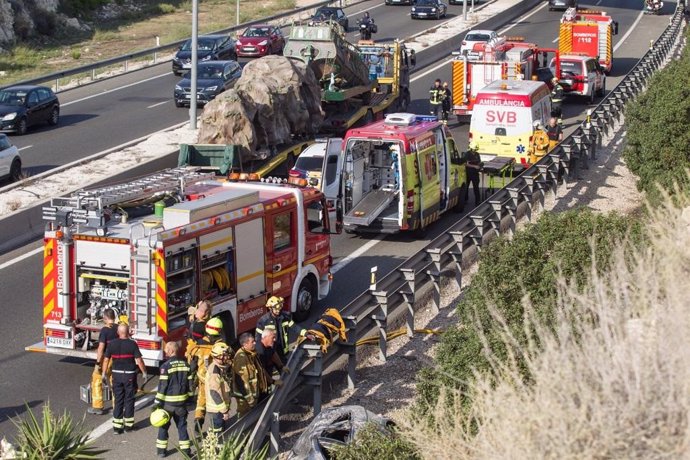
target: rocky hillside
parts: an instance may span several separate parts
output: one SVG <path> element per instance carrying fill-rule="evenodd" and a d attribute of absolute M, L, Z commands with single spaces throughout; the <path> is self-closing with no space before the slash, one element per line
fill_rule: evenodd
<path fill-rule="evenodd" d="M 61 7 L 61 0 L 0 0 L 0 50 L 17 43 L 62 34 L 67 34 L 77 32 L 84 32 L 89 30 L 89 26 L 76 18 L 67 16 Z"/>

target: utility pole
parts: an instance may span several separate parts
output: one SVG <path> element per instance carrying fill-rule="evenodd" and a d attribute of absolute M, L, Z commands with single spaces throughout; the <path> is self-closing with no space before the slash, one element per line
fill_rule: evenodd
<path fill-rule="evenodd" d="M 240 0 L 236 0 L 236 25 L 239 25 L 240 23 Z"/>
<path fill-rule="evenodd" d="M 197 127 L 197 75 L 198 53 L 198 0 L 193 0 L 192 17 L 192 51 L 191 64 L 190 113 L 190 129 L 195 130 Z"/>

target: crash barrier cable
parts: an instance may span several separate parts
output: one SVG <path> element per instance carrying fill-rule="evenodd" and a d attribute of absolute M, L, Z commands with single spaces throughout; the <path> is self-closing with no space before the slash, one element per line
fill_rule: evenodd
<path fill-rule="evenodd" d="M 543 206 L 546 193 L 551 192 L 556 195 L 557 187 L 568 179 L 576 181 L 579 167 L 587 167 L 588 162 L 596 158 L 596 149 L 604 135 L 609 135 L 622 124 L 622 116 L 625 104 L 643 91 L 654 72 L 662 66 L 674 48 L 682 25 L 682 7 L 678 6 L 668 26 L 650 48 L 618 85 L 608 94 L 574 132 L 562 141 L 549 153 L 483 202 L 450 228 L 377 282 L 372 282 L 372 287 L 341 310 L 342 318 L 353 318 L 356 329 L 348 331 L 356 337 L 349 337 L 348 342 L 336 341 L 325 355 L 312 354 L 307 357 L 304 348 L 311 345 L 303 343 L 295 349 L 289 362 L 308 363 L 298 372 L 291 372 L 280 390 L 282 402 L 289 393 L 300 391 L 304 384 L 312 385 L 315 393 L 314 415 L 319 414 L 320 385 L 314 380 L 343 356 L 348 356 L 348 386 L 354 389 L 356 350 L 357 337 L 365 337 L 377 331 L 381 359 L 385 361 L 388 335 L 385 331 L 388 323 L 402 316 L 406 316 L 407 330 L 413 330 L 415 304 L 428 289 L 432 290 L 433 312 L 441 311 L 441 283 L 443 278 L 454 278 L 458 288 L 462 288 L 463 266 L 475 260 L 487 238 L 503 233 L 503 224 L 507 224 L 508 232 L 513 232 L 521 209 L 531 221 L 533 205 L 538 201 Z M 281 405 L 276 402 L 268 409 L 264 402 L 247 414 L 230 428 L 233 433 L 254 427 L 249 443 L 250 448 L 257 449 L 263 444 L 270 427 L 272 440 L 276 432 Z M 272 443 L 272 455 L 276 446 Z"/>

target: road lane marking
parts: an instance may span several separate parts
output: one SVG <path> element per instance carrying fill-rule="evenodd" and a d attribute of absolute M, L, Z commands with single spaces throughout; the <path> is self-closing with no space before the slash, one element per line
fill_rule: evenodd
<path fill-rule="evenodd" d="M 17 149 L 20 151 L 34 147 L 32 146 L 34 145 L 30 145 L 23 147 Z"/>
<path fill-rule="evenodd" d="M 614 47 L 613 50 L 614 52 L 618 50 L 618 49 L 625 41 L 634 30 L 639 23 L 641 19 L 644 14 L 644 11 L 641 11 L 638 16 L 634 23 L 633 23 L 631 27 L 621 39 Z"/>
<path fill-rule="evenodd" d="M 379 235 L 362 246 L 355 251 L 351 253 L 333 266 L 330 273 L 334 274 L 345 267 L 355 259 L 372 248 L 383 240 L 384 236 L 383 235 Z"/>
<path fill-rule="evenodd" d="M 43 247 L 39 247 L 14 259 L 8 261 L 1 264 L 0 265 L 0 270 L 7 268 L 14 264 L 30 257 L 43 251 Z"/>
<path fill-rule="evenodd" d="M 451 58 L 444 59 L 444 60 L 435 66 L 420 74 L 415 74 L 415 76 L 409 80 L 411 81 L 409 82 L 414 82 L 427 75 L 442 67 L 452 60 L 452 56 Z"/>
<path fill-rule="evenodd" d="M 554 43 L 555 43 L 559 41 L 559 37 L 557 37 L 551 42 Z"/>
<path fill-rule="evenodd" d="M 147 107 L 149 109 L 165 104 L 169 102 L 171 102 L 166 100 L 167 101 L 165 101 L 151 105 Z"/>
<path fill-rule="evenodd" d="M 597 6 L 601 4 L 602 0 L 598 0 L 595 4 L 595 6 Z"/>
<path fill-rule="evenodd" d="M 169 76 L 173 72 L 167 72 L 167 73 L 159 75 L 125 85 L 119 87 L 106 90 L 99 93 L 88 96 L 72 101 L 60 104 L 62 107 L 85 101 L 91 99 L 117 91 L 135 86 L 139 84 L 148 82 L 163 77 Z"/>
<path fill-rule="evenodd" d="M 543 4 L 531 12 L 522 17 L 516 22 L 510 25 L 498 33 L 499 35 L 503 35 L 504 34 L 511 29 L 520 24 L 525 20 L 537 13 L 539 11 L 547 6 L 547 3 L 541 3 Z"/>
<path fill-rule="evenodd" d="M 360 10 L 351 14 L 350 17 L 353 16 L 378 8 L 382 6 L 385 6 L 385 3 L 381 3 L 365 9 Z"/>

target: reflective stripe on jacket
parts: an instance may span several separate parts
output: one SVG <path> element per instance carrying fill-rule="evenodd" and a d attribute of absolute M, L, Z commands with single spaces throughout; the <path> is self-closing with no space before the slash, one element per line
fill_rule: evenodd
<path fill-rule="evenodd" d="M 209 367 L 207 372 L 205 389 L 206 393 L 206 410 L 210 413 L 225 413 L 229 411 L 230 407 L 231 387 L 227 372 L 227 367 L 219 366 L 213 361 Z"/>
<path fill-rule="evenodd" d="M 155 399 L 156 403 L 160 405 L 181 406 L 191 397 L 190 385 L 192 377 L 188 364 L 183 360 L 177 357 L 173 357 L 161 365 L 158 389 Z"/>
<path fill-rule="evenodd" d="M 283 357 L 289 353 L 289 334 L 290 330 L 295 330 L 293 332 L 302 336 L 306 333 L 306 330 L 299 328 L 292 319 L 291 315 L 286 312 L 281 312 L 276 318 L 269 311 L 257 320 L 256 331 L 256 342 L 260 343 L 261 339 L 261 335 L 264 329 L 272 329 L 276 331 L 276 341 L 275 348 Z"/>
<path fill-rule="evenodd" d="M 233 394 L 237 397 L 245 400 L 251 406 L 256 402 L 261 394 L 268 392 L 268 381 L 264 370 L 260 362 L 256 353 L 240 348 L 235 355 L 233 362 Z"/>

